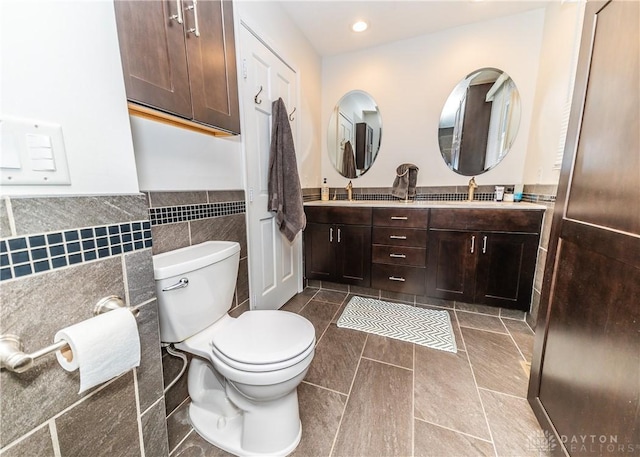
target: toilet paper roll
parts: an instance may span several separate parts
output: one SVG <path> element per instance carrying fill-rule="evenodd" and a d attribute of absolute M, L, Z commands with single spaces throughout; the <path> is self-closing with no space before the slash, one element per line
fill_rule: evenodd
<path fill-rule="evenodd" d="M 60 365 L 67 371 L 73 371 L 79 368 L 80 378 L 80 385 L 79 394 L 97 385 L 107 381 L 140 365 L 140 341 L 135 317 L 129 310 L 124 308 L 111 311 L 81 322 L 58 331 L 54 337 L 55 342 L 65 339 L 71 350 L 56 351 L 56 356 Z"/>

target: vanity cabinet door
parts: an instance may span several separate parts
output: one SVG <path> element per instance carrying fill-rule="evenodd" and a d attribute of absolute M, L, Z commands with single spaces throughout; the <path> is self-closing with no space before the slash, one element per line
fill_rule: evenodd
<path fill-rule="evenodd" d="M 484 304 L 528 311 L 530 305 L 535 269 L 538 240 L 538 236 L 533 234 L 479 233 L 478 260 L 476 278 L 475 302 Z"/>
<path fill-rule="evenodd" d="M 305 267 L 305 275 L 307 279 L 313 279 L 338 282 L 366 287 L 370 287 L 371 263 L 371 226 L 307 223 L 304 233 Z"/>
<path fill-rule="evenodd" d="M 475 274 L 477 258 L 476 254 L 478 246 L 478 235 L 474 232 L 442 230 L 431 230 L 429 233 L 426 288 L 427 296 L 444 299 L 470 302 L 474 301 Z"/>
<path fill-rule="evenodd" d="M 369 287 L 371 282 L 371 226 L 338 225 L 336 228 L 336 237 L 334 241 L 337 247 L 336 266 L 336 275 L 335 280 L 340 283 L 356 285 L 364 287 Z"/>
<path fill-rule="evenodd" d="M 307 279 L 329 280 L 333 280 L 336 262 L 336 251 L 333 244 L 333 232 L 335 229 L 333 225 L 329 224 L 307 223 L 304 233 L 305 269 L 305 275 Z"/>

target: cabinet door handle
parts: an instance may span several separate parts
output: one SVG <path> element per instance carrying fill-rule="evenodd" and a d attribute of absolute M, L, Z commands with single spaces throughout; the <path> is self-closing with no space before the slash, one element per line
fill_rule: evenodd
<path fill-rule="evenodd" d="M 399 254 L 391 253 L 390 252 L 389 257 L 396 258 L 406 258 L 406 255 L 404 254 Z"/>
<path fill-rule="evenodd" d="M 338 237 L 337 242 L 340 243 L 341 241 L 341 229 L 339 228 L 338 227 L 337 232 Z"/>
<path fill-rule="evenodd" d="M 391 220 L 408 220 L 408 217 L 404 216 L 391 216 Z"/>
<path fill-rule="evenodd" d="M 187 33 L 193 33 L 196 37 L 200 37 L 199 27 L 198 23 L 198 19 L 197 0 L 192 0 L 193 4 L 192 5 L 187 7 L 186 10 L 193 10 L 194 16 L 194 27 L 187 30 Z"/>
<path fill-rule="evenodd" d="M 176 0 L 176 6 L 177 10 L 176 14 L 170 15 L 168 19 L 177 21 L 177 23 L 182 24 L 183 24 L 182 8 L 181 4 L 181 0 Z"/>
<path fill-rule="evenodd" d="M 484 254 L 486 253 L 487 243 L 487 236 L 483 236 L 483 242 L 482 253 Z"/>
<path fill-rule="evenodd" d="M 407 238 L 406 236 L 394 235 L 390 235 L 389 238 L 392 239 L 406 240 Z"/>
<path fill-rule="evenodd" d="M 405 278 L 399 277 L 391 276 L 390 275 L 389 280 L 401 282 L 405 282 L 406 281 Z"/>
<path fill-rule="evenodd" d="M 329 240 L 331 244 L 333 241 L 333 228 L 330 228 L 330 233 L 329 233 L 330 235 Z"/>
<path fill-rule="evenodd" d="M 472 253 L 473 254 L 475 250 L 475 236 L 472 236 L 471 239 L 471 246 L 470 253 Z"/>

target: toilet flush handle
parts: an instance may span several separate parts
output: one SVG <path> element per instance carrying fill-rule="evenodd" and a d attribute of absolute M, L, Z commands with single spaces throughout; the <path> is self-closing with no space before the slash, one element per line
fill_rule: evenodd
<path fill-rule="evenodd" d="M 190 281 L 186 278 L 181 278 L 177 283 L 162 289 L 163 292 L 170 291 L 187 287 Z"/>

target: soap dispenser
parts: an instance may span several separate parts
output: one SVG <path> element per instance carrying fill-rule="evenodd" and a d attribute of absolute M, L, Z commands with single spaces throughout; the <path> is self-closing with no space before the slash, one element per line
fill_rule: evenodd
<path fill-rule="evenodd" d="M 329 201 L 329 188 L 327 184 L 327 179 L 323 177 L 323 183 L 321 189 L 321 200 L 324 201 Z"/>

